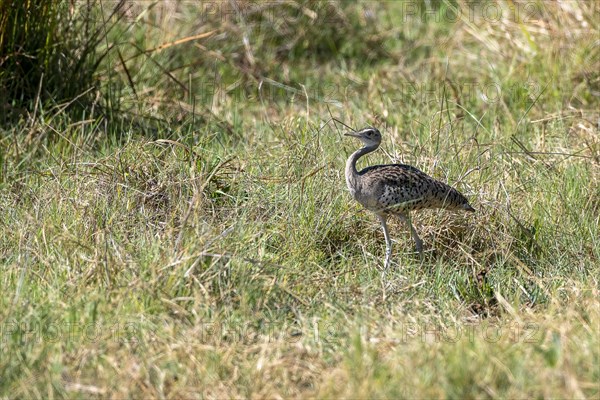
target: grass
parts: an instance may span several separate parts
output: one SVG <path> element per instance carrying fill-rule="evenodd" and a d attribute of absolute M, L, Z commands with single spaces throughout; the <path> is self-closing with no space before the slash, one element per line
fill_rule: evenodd
<path fill-rule="evenodd" d="M 104 102 L 80 115 L 45 106 L 0 130 L 0 266 L 0 395 L 7 397 L 124 397 L 511 398 L 598 398 L 600 392 L 599 211 L 598 13 L 593 3 L 501 2 L 426 2 L 290 3 L 261 7 L 254 2 L 217 3 L 217 10 L 186 1 L 176 6 L 136 3 L 133 9 L 103 10 L 111 29 L 97 46 L 104 58 L 94 76 Z M 460 189 L 479 212 L 467 215 L 427 210 L 413 216 L 427 252 L 422 260 L 414 253 L 409 234 L 398 221 L 391 224 L 395 250 L 386 283 L 380 279 L 385 247 L 377 220 L 353 202 L 345 189 L 343 166 L 357 144 L 341 135 L 347 130 L 332 117 L 356 128 L 371 124 L 383 131 L 383 146 L 362 164 L 405 161 Z M 503 18 L 488 16 L 496 4 Z"/>

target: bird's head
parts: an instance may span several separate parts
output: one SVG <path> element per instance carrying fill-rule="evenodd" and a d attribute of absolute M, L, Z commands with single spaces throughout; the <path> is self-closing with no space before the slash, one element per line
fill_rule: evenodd
<path fill-rule="evenodd" d="M 345 136 L 355 137 L 361 140 L 367 147 L 374 146 L 378 146 L 381 142 L 381 134 L 378 129 L 372 127 L 368 127 L 359 131 L 350 133 L 346 133 Z"/>

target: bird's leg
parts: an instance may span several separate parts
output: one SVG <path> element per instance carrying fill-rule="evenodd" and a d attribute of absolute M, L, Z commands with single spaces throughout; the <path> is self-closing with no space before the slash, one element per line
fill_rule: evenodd
<path fill-rule="evenodd" d="M 385 241 L 386 243 L 386 251 L 384 267 L 384 275 L 387 270 L 389 266 L 390 262 L 391 253 L 392 247 L 392 243 L 389 234 L 386 222 L 387 218 L 385 215 L 377 215 L 381 223 L 383 229 Z"/>
<path fill-rule="evenodd" d="M 401 220 L 409 226 L 411 233 L 411 235 L 414 240 L 416 245 L 416 249 L 419 254 L 422 255 L 423 251 L 423 243 L 412 224 L 410 217 L 410 214 L 406 213 L 407 214 L 401 213 L 403 214 L 397 214 Z"/>

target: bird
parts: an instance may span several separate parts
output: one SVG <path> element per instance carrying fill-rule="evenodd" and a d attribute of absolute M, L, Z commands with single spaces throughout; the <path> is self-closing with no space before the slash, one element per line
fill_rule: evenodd
<path fill-rule="evenodd" d="M 343 135 L 360 139 L 364 146 L 350 155 L 346 163 L 345 172 L 346 183 L 353 198 L 366 209 L 374 213 L 381 223 L 386 244 L 384 272 L 389 268 L 392 248 L 392 244 L 387 225 L 388 217 L 395 216 L 408 226 L 416 245 L 417 252 L 422 255 L 423 243 L 412 224 L 410 217 L 411 211 L 429 208 L 441 208 L 453 211 L 465 211 L 472 212 L 476 211 L 460 192 L 448 185 L 429 176 L 420 170 L 412 166 L 403 164 L 391 164 L 370 166 L 358 171 L 356 167 L 357 161 L 363 156 L 376 150 L 381 144 L 382 136 L 378 129 L 371 127 L 367 127 L 361 130 L 343 134 Z"/>

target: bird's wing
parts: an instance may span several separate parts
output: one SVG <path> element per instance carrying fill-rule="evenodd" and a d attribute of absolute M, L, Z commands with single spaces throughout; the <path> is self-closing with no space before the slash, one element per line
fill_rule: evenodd
<path fill-rule="evenodd" d="M 366 186 L 374 188 L 373 193 L 376 198 L 378 208 L 382 210 L 395 211 L 402 211 L 402 209 L 413 209 L 420 208 L 426 204 L 426 196 L 431 187 L 435 184 L 435 180 L 416 168 L 408 165 L 400 164 L 394 164 L 390 165 L 382 165 L 369 167 L 364 169 L 360 173 L 364 182 L 366 182 Z"/>
<path fill-rule="evenodd" d="M 377 207 L 383 210 L 398 212 L 428 208 L 448 208 L 460 206 L 468 203 L 467 199 L 459 192 L 450 186 L 431 177 L 414 167 L 401 164 L 369 167 L 362 178 L 373 183 L 377 188 L 375 192 L 378 203 Z"/>

